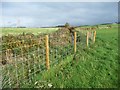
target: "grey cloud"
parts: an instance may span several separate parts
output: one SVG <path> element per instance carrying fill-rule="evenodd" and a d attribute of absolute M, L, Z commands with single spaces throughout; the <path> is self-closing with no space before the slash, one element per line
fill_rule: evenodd
<path fill-rule="evenodd" d="M 31 26 L 49 26 L 53 25 L 64 24 L 65 22 L 69 22 L 73 25 L 93 24 L 108 22 L 113 22 L 117 20 L 118 10 L 117 3 L 111 2 L 113 3 L 98 3 L 92 2 L 94 3 L 89 2 L 79 3 L 64 3 L 66 2 L 57 3 L 53 2 L 55 3 L 3 3 L 3 11 L 4 21 L 6 22 L 10 21 L 15 18 L 17 18 L 21 19 L 21 23 L 22 25 Z M 5 19 L 6 18 L 8 19 Z M 9 19 L 10 18 L 12 19 Z"/>

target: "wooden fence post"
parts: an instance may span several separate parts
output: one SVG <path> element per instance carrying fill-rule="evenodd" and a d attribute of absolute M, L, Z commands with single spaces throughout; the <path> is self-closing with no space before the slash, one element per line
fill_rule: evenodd
<path fill-rule="evenodd" d="M 89 32 L 87 32 L 86 39 L 86 43 L 88 47 L 88 42 L 89 42 L 88 38 L 90 38 L 88 36 Z"/>
<path fill-rule="evenodd" d="M 8 52 L 9 54 L 9 49 L 7 49 L 5 53 L 7 62 L 9 60 L 8 56 L 9 58 Z"/>
<path fill-rule="evenodd" d="M 49 48 L 48 39 L 48 35 L 46 35 L 45 38 L 46 42 L 45 40 L 46 44 L 46 67 L 48 71 L 50 69 L 49 60 Z"/>
<path fill-rule="evenodd" d="M 74 32 L 74 53 L 76 53 L 76 32 Z"/>
<path fill-rule="evenodd" d="M 93 43 L 95 43 L 96 33 L 96 31 L 94 31 L 94 34 Z"/>

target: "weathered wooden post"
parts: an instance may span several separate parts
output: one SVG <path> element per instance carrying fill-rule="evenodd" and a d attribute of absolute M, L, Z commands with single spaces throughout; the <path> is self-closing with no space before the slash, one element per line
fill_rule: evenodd
<path fill-rule="evenodd" d="M 96 33 L 96 31 L 94 31 L 94 34 L 93 43 L 95 43 Z"/>
<path fill-rule="evenodd" d="M 45 36 L 46 44 L 46 67 L 48 71 L 50 69 L 49 60 L 49 48 L 48 39 L 48 35 Z"/>
<path fill-rule="evenodd" d="M 9 59 L 8 56 L 9 58 L 8 52 L 9 54 L 9 49 L 7 49 L 5 53 L 6 57 L 6 60 L 9 61 Z"/>
<path fill-rule="evenodd" d="M 74 32 L 74 53 L 76 53 L 76 32 Z"/>
<path fill-rule="evenodd" d="M 87 32 L 86 39 L 86 43 L 88 47 L 89 39 L 88 41 L 89 37 L 89 32 Z"/>

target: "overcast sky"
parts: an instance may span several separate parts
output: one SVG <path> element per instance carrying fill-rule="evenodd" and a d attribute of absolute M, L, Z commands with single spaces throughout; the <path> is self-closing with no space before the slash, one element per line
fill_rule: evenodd
<path fill-rule="evenodd" d="M 18 25 L 19 26 L 36 27 L 51 26 L 64 24 L 67 22 L 68 22 L 72 25 L 91 25 L 103 23 L 110 23 L 117 22 L 118 20 L 118 3 L 116 2 L 70 2 L 44 2 L 46 3 L 40 2 L 2 2 L 2 7 L 0 7 L 1 10 L 2 8 L 2 21 L 0 21 L 0 26 L 14 26 Z"/>

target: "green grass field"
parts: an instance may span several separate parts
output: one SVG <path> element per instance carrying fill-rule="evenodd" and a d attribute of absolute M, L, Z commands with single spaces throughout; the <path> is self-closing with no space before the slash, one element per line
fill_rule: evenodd
<path fill-rule="evenodd" d="M 97 30 L 97 32 L 96 43 L 88 48 L 77 50 L 75 60 L 73 60 L 73 56 L 68 56 L 67 59 L 62 62 L 57 66 L 53 67 L 48 71 L 41 74 L 37 76 L 38 81 L 38 84 L 35 86 L 37 87 L 46 86 L 44 87 L 49 87 L 49 85 L 47 85 L 45 86 L 46 83 L 39 83 L 39 82 L 44 81 L 48 82 L 47 83 L 52 85 L 52 87 L 61 88 L 114 88 L 118 87 L 118 32 L 117 28 L 114 27 L 114 28 L 102 30 Z"/>
<path fill-rule="evenodd" d="M 6 35 L 11 34 L 16 35 L 20 34 L 24 32 L 25 33 L 32 33 L 36 35 L 40 34 L 41 33 L 50 33 L 55 31 L 59 29 L 57 28 L 2 28 L 2 35 Z"/>
<path fill-rule="evenodd" d="M 113 27 L 108 29 L 103 29 L 97 30 L 97 33 L 96 40 L 95 44 L 89 46 L 89 47 L 78 49 L 75 55 L 67 56 L 65 60 L 61 61 L 58 65 L 55 66 L 50 68 L 51 69 L 40 74 L 37 74 L 36 78 L 37 80 L 29 87 L 38 87 L 36 88 L 45 87 L 66 88 L 113 88 L 118 87 L 118 30 L 117 25 L 113 25 Z M 29 33 L 33 33 L 36 35 L 40 33 L 51 33 L 57 30 L 57 28 L 46 28 L 42 29 L 42 28 L 37 29 L 27 28 L 17 28 L 17 30 L 14 28 L 5 28 L 1 31 L 3 35 L 12 34 L 16 35 L 24 32 L 26 33 L 31 32 Z M 74 59 L 72 58 L 75 57 Z"/>
<path fill-rule="evenodd" d="M 36 35 L 37 35 L 41 33 L 51 33 L 59 29 L 57 28 L 0 28 L 0 29 L 2 33 L 2 35 L 6 35 L 11 34 L 16 35 L 24 33 L 22 32 L 27 33 L 32 33 Z M 114 27 L 118 27 L 118 24 L 112 24 L 113 29 Z M 99 25 L 99 27 L 106 27 L 106 25 Z M 88 28 L 92 26 L 82 26 L 82 27 L 87 28 L 88 27 Z M 80 29 L 78 28 L 77 28 L 78 30 Z"/>

